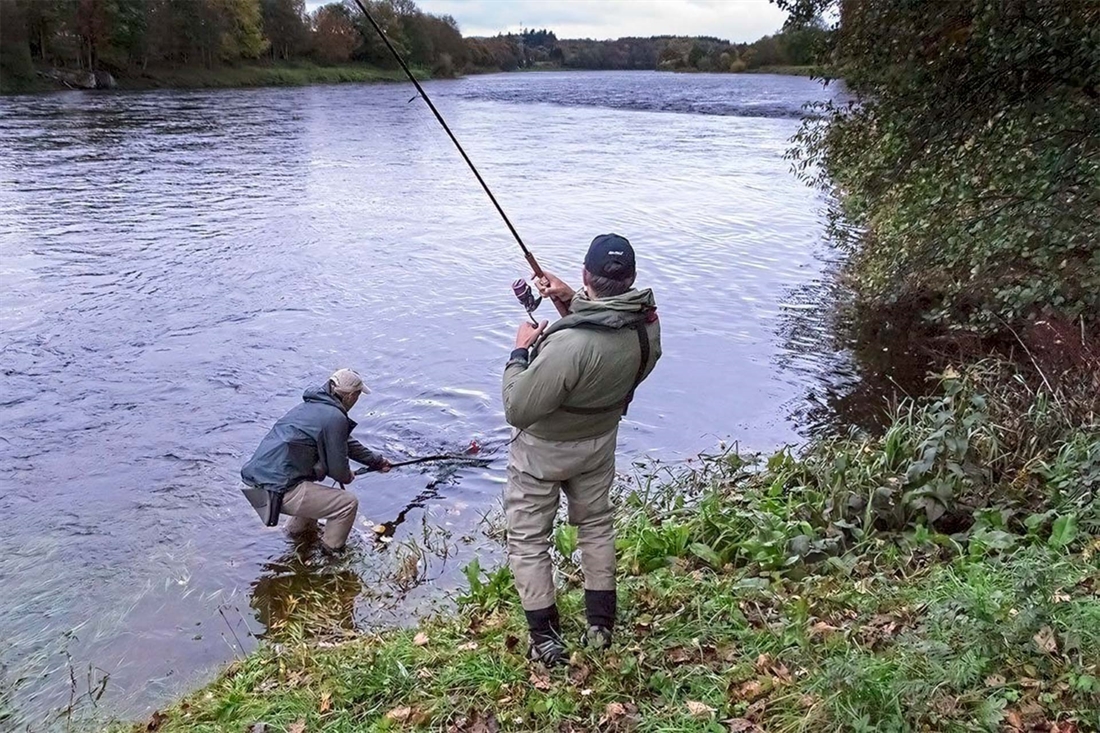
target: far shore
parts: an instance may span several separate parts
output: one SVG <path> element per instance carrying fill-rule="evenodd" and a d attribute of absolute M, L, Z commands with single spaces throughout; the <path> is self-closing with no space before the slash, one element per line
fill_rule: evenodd
<path fill-rule="evenodd" d="M 116 90 L 239 88 L 277 86 L 298 86 L 345 83 L 401 82 L 406 79 L 401 69 L 388 69 L 366 64 L 352 63 L 327 66 L 303 63 L 289 64 L 267 64 L 229 65 L 213 68 L 176 67 L 152 68 L 115 77 Z M 41 68 L 37 78 L 19 81 L 8 78 L 0 81 L 0 94 L 36 93 L 66 90 L 66 86 L 43 76 L 47 69 Z M 821 67 L 805 66 L 772 66 L 736 73 L 773 74 L 808 76 L 827 76 L 826 70 Z M 514 70 L 523 73 L 556 71 L 577 72 L 598 70 L 540 66 Z M 488 69 L 470 69 L 463 75 L 477 75 L 493 73 L 515 73 Z M 412 71 L 421 80 L 434 78 L 428 69 L 416 68 Z"/>

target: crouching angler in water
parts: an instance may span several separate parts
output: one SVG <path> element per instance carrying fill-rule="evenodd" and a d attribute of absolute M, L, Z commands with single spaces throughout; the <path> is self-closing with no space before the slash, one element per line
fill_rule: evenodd
<path fill-rule="evenodd" d="M 358 374 L 349 369 L 341 369 L 333 374 L 323 386 L 305 390 L 302 402 L 280 418 L 264 438 L 252 457 L 241 470 L 243 492 L 268 526 L 276 526 L 280 514 L 291 516 L 288 531 L 295 533 L 315 528 L 318 520 L 325 520 L 322 542 L 326 549 L 335 551 L 343 548 L 356 519 L 358 500 L 354 494 L 341 488 L 325 486 L 318 483 L 328 477 L 342 484 L 350 484 L 354 478 L 348 459 L 385 473 L 391 464 L 383 457 L 369 450 L 350 435 L 356 424 L 347 415 L 362 393 L 369 393 Z"/>
<path fill-rule="evenodd" d="M 530 660 L 550 664 L 563 662 L 565 651 L 560 631 L 550 550 L 560 491 L 567 497 L 569 522 L 577 527 L 585 589 L 587 629 L 581 643 L 596 650 L 610 646 L 616 611 L 615 555 L 612 505 L 609 496 L 614 477 L 618 426 L 642 380 L 650 374 L 661 354 L 660 331 L 652 290 L 634 290 L 635 254 L 627 239 L 611 234 L 595 237 L 588 251 L 582 274 L 585 291 L 578 293 L 552 274 L 536 282 L 542 295 L 553 298 L 563 317 L 550 326 L 522 324 L 503 376 L 503 400 L 507 422 L 516 429 L 511 445 L 504 501 L 509 558 L 530 631 Z"/>

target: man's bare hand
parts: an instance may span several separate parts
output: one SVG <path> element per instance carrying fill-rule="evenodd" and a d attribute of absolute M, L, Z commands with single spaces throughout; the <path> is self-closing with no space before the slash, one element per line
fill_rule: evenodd
<path fill-rule="evenodd" d="M 378 465 L 377 470 L 382 473 L 388 473 L 392 469 L 392 465 L 388 460 L 383 458 Z"/>
<path fill-rule="evenodd" d="M 570 303 L 575 295 L 575 291 L 567 284 L 555 275 L 544 271 L 543 277 L 535 278 L 534 282 L 537 289 L 542 296 L 566 304 Z"/>
<path fill-rule="evenodd" d="M 527 322 L 521 323 L 518 330 L 516 340 L 516 348 L 528 348 L 532 346 L 548 325 L 548 321 L 543 321 L 537 326 Z"/>

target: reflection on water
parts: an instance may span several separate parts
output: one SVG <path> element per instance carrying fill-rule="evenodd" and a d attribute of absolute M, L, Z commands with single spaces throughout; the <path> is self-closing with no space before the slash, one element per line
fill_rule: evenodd
<path fill-rule="evenodd" d="M 355 408 L 358 438 L 396 458 L 507 440 L 498 384 L 521 313 L 509 285 L 527 272 L 513 242 L 432 117 L 399 85 L 103 94 L 67 93 L 6 99 L 0 107 L 0 461 L 7 469 L 0 478 L 0 662 L 22 720 L 41 722 L 70 699 L 67 659 L 81 669 L 92 663 L 111 676 L 102 709 L 136 717 L 209 674 L 243 646 L 286 609 L 280 584 L 347 587 L 290 562 L 282 533 L 263 529 L 236 489 L 239 468 L 273 422 L 300 399 L 301 391 L 341 366 L 356 366 L 374 391 Z M 647 453 L 675 461 L 731 439 L 747 449 L 765 449 L 800 439 L 791 415 L 848 357 L 830 337 L 827 307 L 793 308 L 798 291 L 823 283 L 821 197 L 793 178 L 783 157 L 802 105 L 837 93 L 798 78 L 595 72 L 481 77 L 430 84 L 429 90 L 544 267 L 576 282 L 584 247 L 597 232 L 618 231 L 639 250 L 639 283 L 656 289 L 664 326 L 665 355 L 620 429 L 622 462 Z M 350 487 L 360 497 L 359 550 L 341 566 L 364 585 L 353 611 L 358 625 L 405 623 L 462 583 L 457 569 L 474 557 L 500 552 L 478 532 L 482 515 L 494 507 L 503 481 L 503 460 L 488 467 L 431 467 L 361 477 Z M 426 523 L 437 528 L 431 570 L 401 573 Z M 392 543 L 378 542 L 374 525 L 391 522 Z M 802 332 L 783 331 L 793 314 L 806 323 Z"/>
<path fill-rule="evenodd" d="M 277 637 L 294 624 L 308 623 L 309 627 L 331 633 L 337 630 L 352 630 L 355 626 L 355 609 L 364 588 L 359 574 L 353 569 L 324 557 L 316 531 L 294 543 L 288 552 L 264 564 L 261 569 L 261 574 L 252 585 L 250 596 L 250 607 L 254 610 L 256 619 L 268 633 Z"/>

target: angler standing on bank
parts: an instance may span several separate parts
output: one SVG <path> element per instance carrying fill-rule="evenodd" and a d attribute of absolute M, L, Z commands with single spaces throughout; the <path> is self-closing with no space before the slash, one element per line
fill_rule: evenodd
<path fill-rule="evenodd" d="M 610 646 L 616 611 L 614 530 L 610 491 L 614 478 L 618 426 L 642 380 L 651 372 L 661 354 L 660 331 L 652 290 L 633 290 L 636 271 L 634 250 L 625 238 L 610 233 L 593 239 L 581 272 L 585 289 L 578 293 L 548 272 L 535 282 L 543 296 L 552 299 L 563 317 L 550 326 L 522 323 L 503 377 L 503 397 L 506 419 L 516 429 L 510 452 L 504 503 L 507 523 L 509 558 L 531 634 L 530 659 L 550 665 L 564 662 L 565 650 L 561 635 L 550 551 L 552 533 L 561 491 L 567 496 L 569 522 L 577 527 L 585 585 L 585 604 L 588 628 L 581 643 L 594 650 Z"/>

